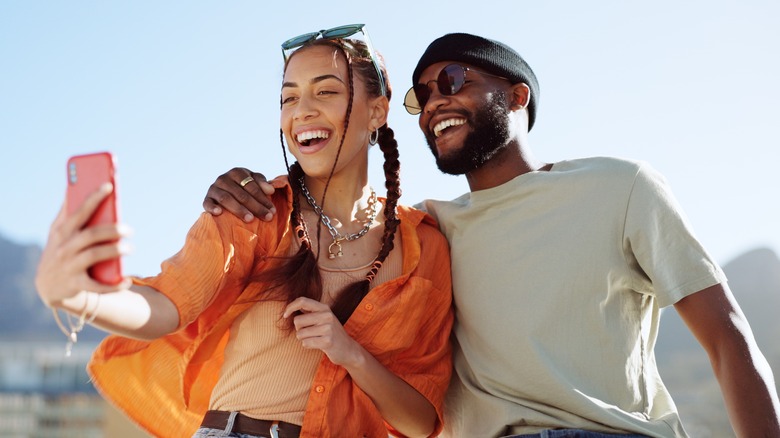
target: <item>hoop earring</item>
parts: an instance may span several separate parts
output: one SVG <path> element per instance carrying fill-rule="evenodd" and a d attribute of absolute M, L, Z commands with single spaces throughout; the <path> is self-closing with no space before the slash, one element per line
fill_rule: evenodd
<path fill-rule="evenodd" d="M 373 131 L 372 131 L 369 138 L 369 143 L 372 145 L 376 145 L 378 141 L 379 134 L 378 129 Z"/>

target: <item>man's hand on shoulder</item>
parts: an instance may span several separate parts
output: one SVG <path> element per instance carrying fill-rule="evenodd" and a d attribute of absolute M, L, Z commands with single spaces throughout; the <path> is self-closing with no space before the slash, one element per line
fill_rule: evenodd
<path fill-rule="evenodd" d="M 250 222 L 256 217 L 266 221 L 272 220 L 276 210 L 270 198 L 275 190 L 263 174 L 250 171 L 249 169 L 236 167 L 219 176 L 210 186 L 202 204 L 205 211 L 218 216 L 225 210 L 241 218 L 246 222 Z"/>

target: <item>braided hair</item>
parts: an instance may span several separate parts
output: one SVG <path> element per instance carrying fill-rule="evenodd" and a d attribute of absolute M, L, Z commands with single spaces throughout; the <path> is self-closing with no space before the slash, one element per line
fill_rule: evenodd
<path fill-rule="evenodd" d="M 293 196 L 292 209 L 289 220 L 300 246 L 296 254 L 282 260 L 251 279 L 269 282 L 272 289 L 281 294 L 281 298 L 289 303 L 299 297 L 321 300 L 323 290 L 322 279 L 317 264 L 319 252 L 315 255 L 312 244 L 300 206 L 302 191 L 301 183 L 304 173 L 299 163 L 289 164 L 284 141 L 284 134 L 280 128 L 280 140 Z M 360 302 L 369 292 L 371 283 L 394 246 L 394 238 L 400 222 L 397 216 L 397 207 L 400 196 L 400 167 L 398 145 L 392 129 L 385 124 L 378 131 L 378 144 L 384 155 L 385 184 L 387 191 L 384 213 L 385 219 L 381 247 L 364 278 L 344 287 L 338 294 L 332 306 L 332 311 L 342 324 L 346 323 Z M 349 101 L 344 121 L 344 130 L 329 177 L 324 190 L 321 205 L 323 210 L 328 188 L 339 158 L 346 136 L 354 98 L 354 71 L 358 73 L 365 83 L 368 95 L 376 97 L 381 95 L 380 81 L 366 45 L 362 41 L 347 39 L 330 40 L 318 39 L 308 43 L 293 53 L 287 61 L 308 47 L 317 46 L 329 46 L 339 50 L 347 60 L 348 68 Z M 392 95 L 384 64 L 380 61 L 388 101 Z M 318 220 L 317 238 L 318 242 L 322 227 Z"/>

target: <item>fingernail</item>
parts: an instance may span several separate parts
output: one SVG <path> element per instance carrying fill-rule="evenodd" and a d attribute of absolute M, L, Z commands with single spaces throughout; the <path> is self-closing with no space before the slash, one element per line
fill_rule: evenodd
<path fill-rule="evenodd" d="M 273 218 L 273 214 L 271 213 L 267 213 L 264 217 L 264 221 L 268 222 L 272 220 Z"/>
<path fill-rule="evenodd" d="M 244 217 L 244 221 L 248 223 L 251 222 L 254 218 L 255 217 L 251 214 L 246 214 Z"/>
<path fill-rule="evenodd" d="M 212 209 L 212 213 L 216 215 L 218 215 L 222 213 L 222 209 L 218 207 L 216 207 Z"/>

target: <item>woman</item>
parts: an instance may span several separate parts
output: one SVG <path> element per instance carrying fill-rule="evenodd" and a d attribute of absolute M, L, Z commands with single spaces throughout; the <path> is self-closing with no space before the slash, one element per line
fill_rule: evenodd
<path fill-rule="evenodd" d="M 112 333 L 95 352 L 88 368 L 99 391 L 154 436 L 217 436 L 429 436 L 441 429 L 442 400 L 449 378 L 451 361 L 448 337 L 452 321 L 449 258 L 446 242 L 427 215 L 398 205 L 398 153 L 392 130 L 385 124 L 391 91 L 384 71 L 361 24 L 305 35 L 287 41 L 281 99 L 281 134 L 296 160 L 287 176 L 274 181 L 273 203 L 279 213 L 273 222 L 254 221 L 248 224 L 230 215 L 215 217 L 204 213 L 190 230 L 182 251 L 163 263 L 161 275 L 151 278 L 127 280 L 116 290 L 88 279 L 86 268 L 98 261 L 118 256 L 119 245 L 101 243 L 122 237 L 119 227 L 80 229 L 110 188 L 94 194 L 77 213 L 67 218 L 62 211 L 53 224 L 35 282 L 45 304 L 75 314 Z M 376 139 L 385 156 L 387 199 L 378 199 L 367 181 L 368 145 Z M 361 32 L 366 43 L 352 37 Z"/>

